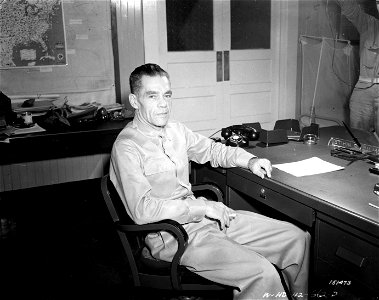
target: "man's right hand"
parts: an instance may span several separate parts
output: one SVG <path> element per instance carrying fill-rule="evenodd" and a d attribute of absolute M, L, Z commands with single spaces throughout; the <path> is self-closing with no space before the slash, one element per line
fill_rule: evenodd
<path fill-rule="evenodd" d="M 205 216 L 211 219 L 213 219 L 219 221 L 221 231 L 222 230 L 224 230 L 225 226 L 227 229 L 230 225 L 230 221 L 236 217 L 236 212 L 232 209 L 224 205 L 223 203 L 214 201 L 206 201 L 206 207 L 207 205 Z"/>

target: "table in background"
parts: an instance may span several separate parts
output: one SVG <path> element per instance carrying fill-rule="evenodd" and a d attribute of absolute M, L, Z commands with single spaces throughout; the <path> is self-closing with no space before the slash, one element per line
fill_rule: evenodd
<path fill-rule="evenodd" d="M 104 121 L 93 124 L 87 124 L 62 132 L 53 133 L 48 131 L 11 137 L 9 143 L 0 143 L 0 192 L 29 188 L 75 181 L 98 178 L 104 175 L 108 170 L 110 152 L 114 141 L 119 133 L 131 119 L 127 119 L 122 121 Z"/>

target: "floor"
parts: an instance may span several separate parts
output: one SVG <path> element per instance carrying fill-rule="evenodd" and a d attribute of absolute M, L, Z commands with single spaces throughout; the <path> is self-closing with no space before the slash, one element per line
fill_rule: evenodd
<path fill-rule="evenodd" d="M 201 295 L 190 295 L 186 298 L 154 292 L 154 297 L 150 291 L 136 291 L 131 287 L 129 274 L 123 258 L 117 235 L 111 228 L 110 220 L 101 196 L 99 179 L 20 191 L 8 192 L 0 194 L 0 217 L 1 221 L 0 240 L 0 273 L 1 299 L 26 299 L 33 298 L 42 300 L 49 299 L 109 299 L 115 296 L 121 296 L 125 300 L 153 299 L 170 300 L 174 299 L 187 300 L 216 300 L 217 298 Z"/>

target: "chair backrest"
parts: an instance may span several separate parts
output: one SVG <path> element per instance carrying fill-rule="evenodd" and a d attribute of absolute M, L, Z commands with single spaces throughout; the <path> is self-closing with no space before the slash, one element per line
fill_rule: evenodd
<path fill-rule="evenodd" d="M 108 174 L 101 179 L 101 188 L 102 194 L 115 228 L 116 229 L 129 265 L 134 285 L 136 287 L 164 288 L 169 289 L 174 285 L 175 289 L 179 289 L 180 284 L 176 276 L 172 278 L 170 271 L 171 264 L 163 261 L 157 260 L 150 256 L 150 253 L 145 244 L 145 237 L 149 232 L 158 231 L 158 226 L 140 225 L 135 224 L 133 220 L 130 218 L 118 193 L 110 179 Z M 145 227 L 148 226 L 150 230 Z"/>
<path fill-rule="evenodd" d="M 109 173 L 102 178 L 101 183 L 101 188 L 102 192 L 106 205 L 114 223 L 117 222 L 121 222 L 124 224 L 135 224 L 129 216 L 126 210 L 118 193 L 110 179 Z"/>
<path fill-rule="evenodd" d="M 138 263 L 136 257 L 139 256 L 144 246 L 144 238 L 140 236 L 136 235 L 128 235 L 126 231 L 119 230 L 118 225 L 120 223 L 133 225 L 134 223 L 127 213 L 127 212 L 118 193 L 110 179 L 109 174 L 106 174 L 101 180 L 101 188 L 102 194 L 110 215 L 113 221 L 113 224 L 116 229 L 124 251 L 126 255 L 130 269 L 133 280 L 135 286 L 141 286 L 138 268 Z"/>

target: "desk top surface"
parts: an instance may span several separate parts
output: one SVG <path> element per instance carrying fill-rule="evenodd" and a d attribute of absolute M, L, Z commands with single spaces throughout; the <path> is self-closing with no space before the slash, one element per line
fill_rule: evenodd
<path fill-rule="evenodd" d="M 369 162 L 361 161 L 350 162 L 330 155 L 330 148 L 326 145 L 331 136 L 351 140 L 343 127 L 334 126 L 320 129 L 320 139 L 318 144 L 314 145 L 307 145 L 300 142 L 295 142 L 291 141 L 287 144 L 265 147 L 256 146 L 246 149 L 250 152 L 260 157 L 268 158 L 274 164 L 293 162 L 313 157 L 317 157 L 334 164 L 345 167 L 342 170 L 333 172 L 301 177 L 296 177 L 292 175 L 275 168 L 273 170 L 271 179 L 265 179 L 260 181 L 263 185 L 265 181 L 277 189 L 282 190 L 290 196 L 294 197 L 302 195 L 301 200 L 304 204 L 326 213 L 334 212 L 339 213 L 343 212 L 345 216 L 349 215 L 359 219 L 363 219 L 375 227 L 379 226 L 379 210 L 368 203 L 379 206 L 379 197 L 373 193 L 374 185 L 379 182 L 379 176 L 370 173 L 368 169 L 372 166 Z M 376 139 L 369 134 L 361 132 L 354 131 L 361 143 L 369 144 L 376 143 Z M 243 169 L 232 169 L 231 172 L 248 178 L 255 176 Z M 346 222 L 350 219 L 346 217 Z"/>

